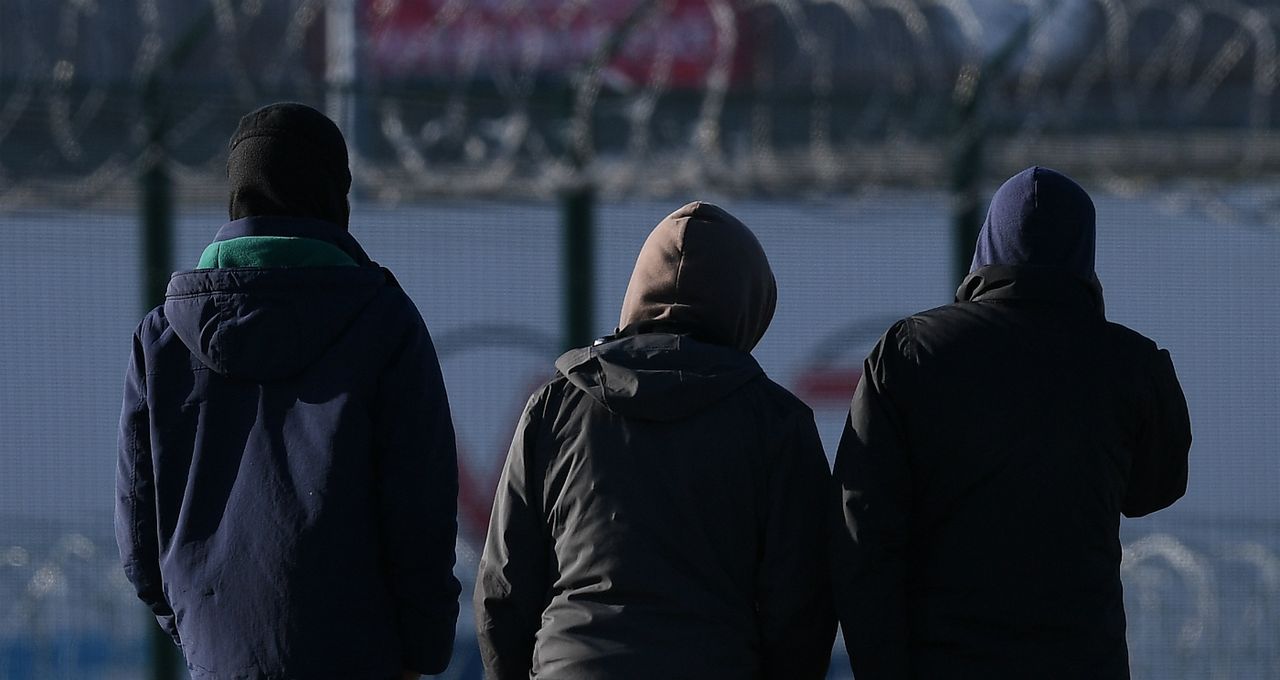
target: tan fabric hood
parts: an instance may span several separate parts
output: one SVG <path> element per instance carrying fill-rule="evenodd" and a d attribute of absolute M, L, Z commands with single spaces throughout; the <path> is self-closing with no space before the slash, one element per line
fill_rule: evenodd
<path fill-rule="evenodd" d="M 660 222 L 648 237 L 638 257 L 624 299 L 618 328 L 620 333 L 653 330 L 686 333 L 698 339 L 749 352 L 760 340 L 773 317 L 777 296 L 776 283 L 765 253 L 752 232 L 740 221 L 718 206 L 696 201 L 681 208 Z"/>

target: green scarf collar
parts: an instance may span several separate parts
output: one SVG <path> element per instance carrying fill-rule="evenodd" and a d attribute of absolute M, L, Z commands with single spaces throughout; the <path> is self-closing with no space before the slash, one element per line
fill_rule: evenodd
<path fill-rule="evenodd" d="M 271 236 L 246 236 L 211 243 L 203 252 L 196 268 L 201 269 L 244 267 L 266 268 L 336 266 L 358 266 L 354 260 L 338 247 L 325 241 L 310 238 Z"/>

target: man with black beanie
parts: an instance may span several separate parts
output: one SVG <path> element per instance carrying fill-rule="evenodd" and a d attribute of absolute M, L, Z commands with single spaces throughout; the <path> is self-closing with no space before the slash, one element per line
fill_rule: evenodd
<path fill-rule="evenodd" d="M 453 575 L 457 485 L 455 444 L 449 408 L 435 351 L 422 317 L 388 271 L 374 263 L 348 231 L 350 177 L 345 139 L 331 120 L 305 105 L 281 102 L 246 114 L 231 140 L 228 164 L 231 221 L 221 228 L 193 270 L 172 275 L 164 305 L 149 312 L 134 334 L 120 427 L 115 526 L 125 572 L 166 632 L 181 646 L 193 679 L 340 678 L 389 680 L 443 672 L 451 655 L 460 587 Z"/>

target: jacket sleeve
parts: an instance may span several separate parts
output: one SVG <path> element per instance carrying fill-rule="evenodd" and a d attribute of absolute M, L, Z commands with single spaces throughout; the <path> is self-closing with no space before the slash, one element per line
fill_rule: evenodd
<path fill-rule="evenodd" d="M 411 324 L 395 357 L 381 377 L 374 415 L 381 545 L 385 557 L 403 650 L 402 667 L 424 674 L 438 674 L 447 668 L 452 652 L 458 609 L 459 582 L 454 576 L 458 482 L 455 440 L 448 401 L 436 353 L 424 323 L 414 310 Z"/>
<path fill-rule="evenodd" d="M 858 680 L 909 677 L 908 620 L 905 587 L 906 554 L 912 508 L 912 483 L 903 424 L 890 391 L 904 379 L 910 368 L 896 341 L 905 328 L 902 321 L 883 337 L 864 362 L 864 374 L 856 389 L 836 457 L 833 473 L 839 488 L 832 553 L 835 600 L 852 669 Z"/>
<path fill-rule="evenodd" d="M 1188 478 L 1188 455 L 1192 439 L 1187 404 L 1169 354 L 1166 350 L 1158 350 L 1148 370 L 1149 392 L 1144 401 L 1147 409 L 1131 464 L 1129 480 L 1122 510 L 1127 517 L 1139 517 L 1169 506 L 1185 494 Z"/>
<path fill-rule="evenodd" d="M 173 611 L 164 593 L 159 564 L 159 546 L 156 511 L 155 486 L 151 456 L 149 415 L 146 398 L 145 366 L 140 326 L 134 336 L 131 358 L 126 372 L 122 412 L 119 427 L 115 510 L 114 519 L 117 542 L 124 571 L 139 597 L 152 611 L 161 627 L 180 645 Z"/>
<path fill-rule="evenodd" d="M 526 680 L 530 675 L 535 638 L 550 590 L 550 539 L 543 515 L 541 480 L 535 449 L 544 403 L 545 388 L 530 399 L 519 422 L 497 487 L 486 541 L 477 577 L 474 600 L 478 639 L 486 678 L 493 680 Z"/>
<path fill-rule="evenodd" d="M 768 513 L 763 533 L 762 560 L 757 587 L 757 613 L 761 635 L 763 678 L 818 679 L 825 677 L 830 660 L 836 625 L 834 608 L 831 601 L 828 549 L 828 504 L 833 488 L 827 461 L 811 413 L 806 409 L 805 416 L 796 419 L 796 425 L 771 470 L 767 486 Z"/>

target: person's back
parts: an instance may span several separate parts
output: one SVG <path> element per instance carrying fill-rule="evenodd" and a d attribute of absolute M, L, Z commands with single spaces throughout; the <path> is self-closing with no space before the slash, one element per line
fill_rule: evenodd
<path fill-rule="evenodd" d="M 691 204 L 667 218 L 645 245 L 629 288 L 618 335 L 560 357 L 557 376 L 532 397 L 519 426 L 499 489 L 475 594 L 481 648 L 490 678 L 818 678 L 824 676 L 834 632 L 825 561 L 825 501 L 830 479 L 809 408 L 765 376 L 749 352 L 766 328 L 774 306 L 773 278 L 755 240 L 733 217 L 708 204 Z"/>
<path fill-rule="evenodd" d="M 838 549 L 836 586 L 852 663 L 858 677 L 1015 677 L 1122 678 L 1128 675 L 1118 536 L 1120 515 L 1140 516 L 1172 504 L 1185 490 L 1189 429 L 1185 404 L 1167 353 L 1139 334 L 1104 319 L 1100 287 L 1093 277 L 1093 206 L 1069 179 L 1040 168 L 1011 179 L 995 198 L 972 273 L 960 287 L 956 303 L 908 317 L 893 326 L 869 356 L 836 462 L 848 528 Z"/>
<path fill-rule="evenodd" d="M 135 336 L 122 422 L 116 529 L 127 575 L 182 650 L 194 678 L 388 678 L 443 671 L 451 653 L 459 587 L 452 574 L 456 510 L 456 460 L 448 406 L 430 337 L 416 309 L 388 272 L 373 263 L 346 229 L 346 158 L 337 129 L 319 113 L 298 105 L 273 105 L 246 116 L 231 145 L 232 221 L 220 229 L 195 270 L 172 276 L 163 306 L 146 315 Z"/>

